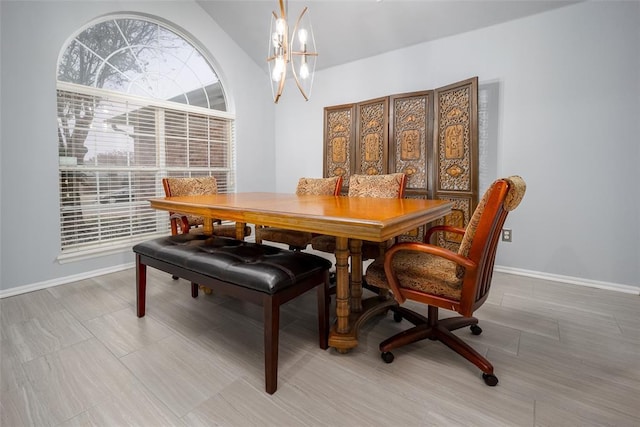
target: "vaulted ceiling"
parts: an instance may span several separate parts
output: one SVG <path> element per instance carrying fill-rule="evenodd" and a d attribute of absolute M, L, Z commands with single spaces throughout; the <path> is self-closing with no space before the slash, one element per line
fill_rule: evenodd
<path fill-rule="evenodd" d="M 290 0 L 287 6 L 290 26 L 307 5 L 319 54 L 316 69 L 323 69 L 420 43 L 446 37 L 521 18 L 579 2 L 574 0 L 417 0 L 358 0 L 352 1 L 330 0 Z M 197 0 L 197 2 L 252 59 L 266 70 L 270 25 L 272 12 L 280 13 L 278 0 Z"/>

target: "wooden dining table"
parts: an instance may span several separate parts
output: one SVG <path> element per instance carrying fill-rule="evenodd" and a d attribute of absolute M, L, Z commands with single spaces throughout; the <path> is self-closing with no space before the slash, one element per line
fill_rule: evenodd
<path fill-rule="evenodd" d="M 378 296 L 362 301 L 362 241 L 383 242 L 445 216 L 451 211 L 452 202 L 443 200 L 382 198 L 304 195 L 264 192 L 243 192 L 222 194 L 155 198 L 150 200 L 151 208 L 205 217 L 204 234 L 213 234 L 213 218 L 236 221 L 237 239 L 244 239 L 244 224 L 255 224 L 336 236 L 336 321 L 330 332 L 328 345 L 343 353 L 358 345 L 357 337 L 359 328 L 373 315 L 393 303 L 393 299 Z M 348 270 L 351 263 L 351 276 Z"/>

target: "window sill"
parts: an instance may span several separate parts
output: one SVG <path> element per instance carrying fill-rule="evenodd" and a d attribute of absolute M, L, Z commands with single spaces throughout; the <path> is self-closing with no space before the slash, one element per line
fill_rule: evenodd
<path fill-rule="evenodd" d="M 167 233 L 158 233 L 151 235 L 147 235 L 122 241 L 115 243 L 106 244 L 90 247 L 69 249 L 60 253 L 56 259 L 59 264 L 63 264 L 102 257 L 104 256 L 128 252 L 132 253 L 131 251 L 133 246 L 138 243 L 158 237 L 167 236 Z"/>

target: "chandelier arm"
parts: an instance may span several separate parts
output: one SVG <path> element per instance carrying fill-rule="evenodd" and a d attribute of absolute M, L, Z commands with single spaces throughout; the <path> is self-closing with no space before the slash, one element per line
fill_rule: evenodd
<path fill-rule="evenodd" d="M 283 69 L 281 78 L 279 82 L 274 102 L 277 104 L 279 99 L 282 94 L 284 87 L 286 76 L 286 65 Z"/>
<path fill-rule="evenodd" d="M 292 71 L 296 85 L 304 98 L 308 102 L 309 98 L 301 84 L 294 66 L 292 61 Z M 298 30 L 299 25 L 304 15 L 309 8 L 305 6 L 297 19 L 292 33 L 294 37 Z M 300 56 L 307 56 L 307 52 L 290 52 L 290 58 L 293 54 Z M 315 55 L 317 56 L 317 52 Z"/>

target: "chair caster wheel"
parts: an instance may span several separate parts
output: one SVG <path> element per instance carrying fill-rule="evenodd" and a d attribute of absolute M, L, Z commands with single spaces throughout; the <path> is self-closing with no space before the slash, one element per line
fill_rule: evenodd
<path fill-rule="evenodd" d="M 394 355 L 390 352 L 382 352 L 381 355 L 382 360 L 386 363 L 392 363 L 394 359 Z"/>
<path fill-rule="evenodd" d="M 483 373 L 482 376 L 487 386 L 496 386 L 498 382 L 498 378 L 494 375 L 493 374 L 489 374 Z"/>
<path fill-rule="evenodd" d="M 393 316 L 394 321 L 398 323 L 402 321 L 403 318 L 401 314 L 397 312 L 395 312 L 394 311 Z"/>
<path fill-rule="evenodd" d="M 470 326 L 470 329 L 473 335 L 480 335 L 482 332 L 482 328 L 475 324 Z"/>

